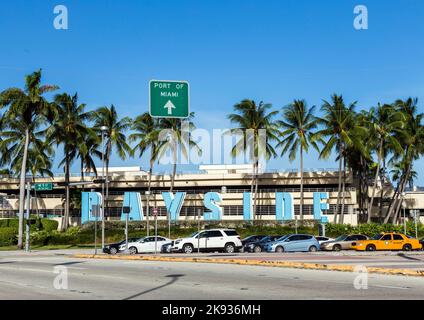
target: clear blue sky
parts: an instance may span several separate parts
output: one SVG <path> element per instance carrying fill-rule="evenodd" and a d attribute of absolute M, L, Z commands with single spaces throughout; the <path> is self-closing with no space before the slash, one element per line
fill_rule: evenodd
<path fill-rule="evenodd" d="M 231 112 L 233 104 L 246 97 L 271 103 L 279 109 L 295 98 L 305 98 L 309 104 L 318 106 L 333 93 L 343 94 L 347 102 L 357 100 L 359 108 L 368 108 L 382 102 L 413 96 L 420 98 L 420 111 L 424 113 L 424 2 L 420 0 L 366 0 L 362 1 L 340 0 L 295 0 L 261 1 L 246 0 L 214 1 L 210 0 L 138 1 L 129 0 L 111 1 L 101 0 L 57 1 L 16 0 L 2 2 L 0 6 L 0 89 L 12 86 L 22 86 L 24 75 L 43 67 L 45 83 L 60 84 L 61 90 L 71 93 L 78 92 L 81 102 L 87 103 L 89 110 L 104 105 L 115 104 L 121 115 L 133 117 L 147 110 L 148 98 L 147 84 L 150 79 L 182 79 L 190 81 L 192 93 L 191 100 L 197 126 L 208 129 L 230 127 L 225 115 Z M 353 28 L 353 7 L 358 4 L 366 4 L 369 11 L 369 30 L 359 32 Z M 58 4 L 65 4 L 69 11 L 69 31 L 58 31 L 53 28 L 53 7 Z M 304 166 L 309 168 L 336 167 L 334 159 L 318 162 L 316 153 L 311 152 Z M 284 158 L 270 161 L 269 168 L 294 168 L 298 165 Z M 424 165 L 422 159 L 416 164 L 420 185 L 424 185 Z M 130 158 L 126 164 L 145 166 L 146 162 Z M 111 165 L 122 165 L 121 161 L 114 157 Z"/>

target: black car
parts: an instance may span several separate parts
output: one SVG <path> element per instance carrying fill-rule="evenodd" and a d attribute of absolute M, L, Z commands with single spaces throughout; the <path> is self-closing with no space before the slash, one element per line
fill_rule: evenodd
<path fill-rule="evenodd" d="M 103 253 L 110 254 L 114 255 L 114 254 L 118 253 L 119 249 L 119 247 L 123 244 L 125 244 L 126 240 L 124 240 L 120 242 L 107 245 L 103 248 Z M 139 240 L 141 238 L 137 237 L 139 238 L 128 238 L 128 242 L 135 242 Z"/>
<path fill-rule="evenodd" d="M 284 235 L 277 235 L 275 236 L 266 236 L 262 238 L 258 241 L 252 242 L 250 242 L 243 246 L 244 251 L 251 252 L 259 253 L 263 251 L 263 247 L 266 243 L 277 240 L 278 239 L 282 237 Z"/>
<path fill-rule="evenodd" d="M 424 238 L 420 239 L 419 241 L 422 246 L 421 250 L 424 250 Z"/>
<path fill-rule="evenodd" d="M 247 237 L 241 240 L 242 244 L 245 245 L 249 243 L 260 241 L 262 239 L 266 237 L 266 235 L 254 235 Z"/>

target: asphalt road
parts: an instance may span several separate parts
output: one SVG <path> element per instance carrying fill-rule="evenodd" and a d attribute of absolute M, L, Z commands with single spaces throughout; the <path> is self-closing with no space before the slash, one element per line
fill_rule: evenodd
<path fill-rule="evenodd" d="M 0 253 L 0 299 L 166 299 L 208 299 L 212 300 L 219 299 L 229 300 L 236 299 L 256 299 L 260 300 L 283 299 L 418 299 L 424 299 L 424 278 L 400 276 L 389 276 L 374 274 L 367 275 L 367 289 L 355 289 L 354 282 L 358 274 L 346 272 L 306 270 L 253 266 L 163 262 L 75 259 L 63 252 L 33 253 Z M 60 274 L 54 273 L 60 269 L 62 273 L 65 266 L 67 271 L 67 289 L 55 289 L 55 278 Z"/>

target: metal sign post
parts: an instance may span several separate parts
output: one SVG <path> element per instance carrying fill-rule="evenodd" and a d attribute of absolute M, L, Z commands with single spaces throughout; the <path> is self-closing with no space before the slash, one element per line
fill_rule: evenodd
<path fill-rule="evenodd" d="M 197 234 L 198 242 L 198 253 L 200 253 L 200 223 L 201 209 L 198 209 L 198 236 Z"/>
<path fill-rule="evenodd" d="M 158 236 L 157 231 L 157 220 L 158 210 L 156 206 L 153 210 L 154 217 L 155 223 L 155 256 L 157 253 L 157 234 Z"/>
<path fill-rule="evenodd" d="M 127 206 L 126 206 L 124 207 L 123 208 L 123 212 L 126 216 L 125 234 L 126 244 L 126 252 L 127 254 L 129 249 L 128 246 L 128 227 L 129 215 L 131 211 L 131 207 Z"/>
<path fill-rule="evenodd" d="M 94 217 L 95 222 L 94 231 L 94 235 L 95 255 L 97 255 L 97 217 L 99 216 L 100 212 L 100 205 L 92 205 L 92 214 Z"/>

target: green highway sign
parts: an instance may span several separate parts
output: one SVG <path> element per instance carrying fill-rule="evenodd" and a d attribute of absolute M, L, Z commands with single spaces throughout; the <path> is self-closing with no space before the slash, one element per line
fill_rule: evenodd
<path fill-rule="evenodd" d="M 149 84 L 149 108 L 151 117 L 164 118 L 188 118 L 190 111 L 189 105 L 190 103 L 190 87 L 188 81 L 186 81 L 151 80 Z"/>
<path fill-rule="evenodd" d="M 53 183 L 37 183 L 35 184 L 34 185 L 34 189 L 37 191 L 49 191 L 53 190 Z"/>

